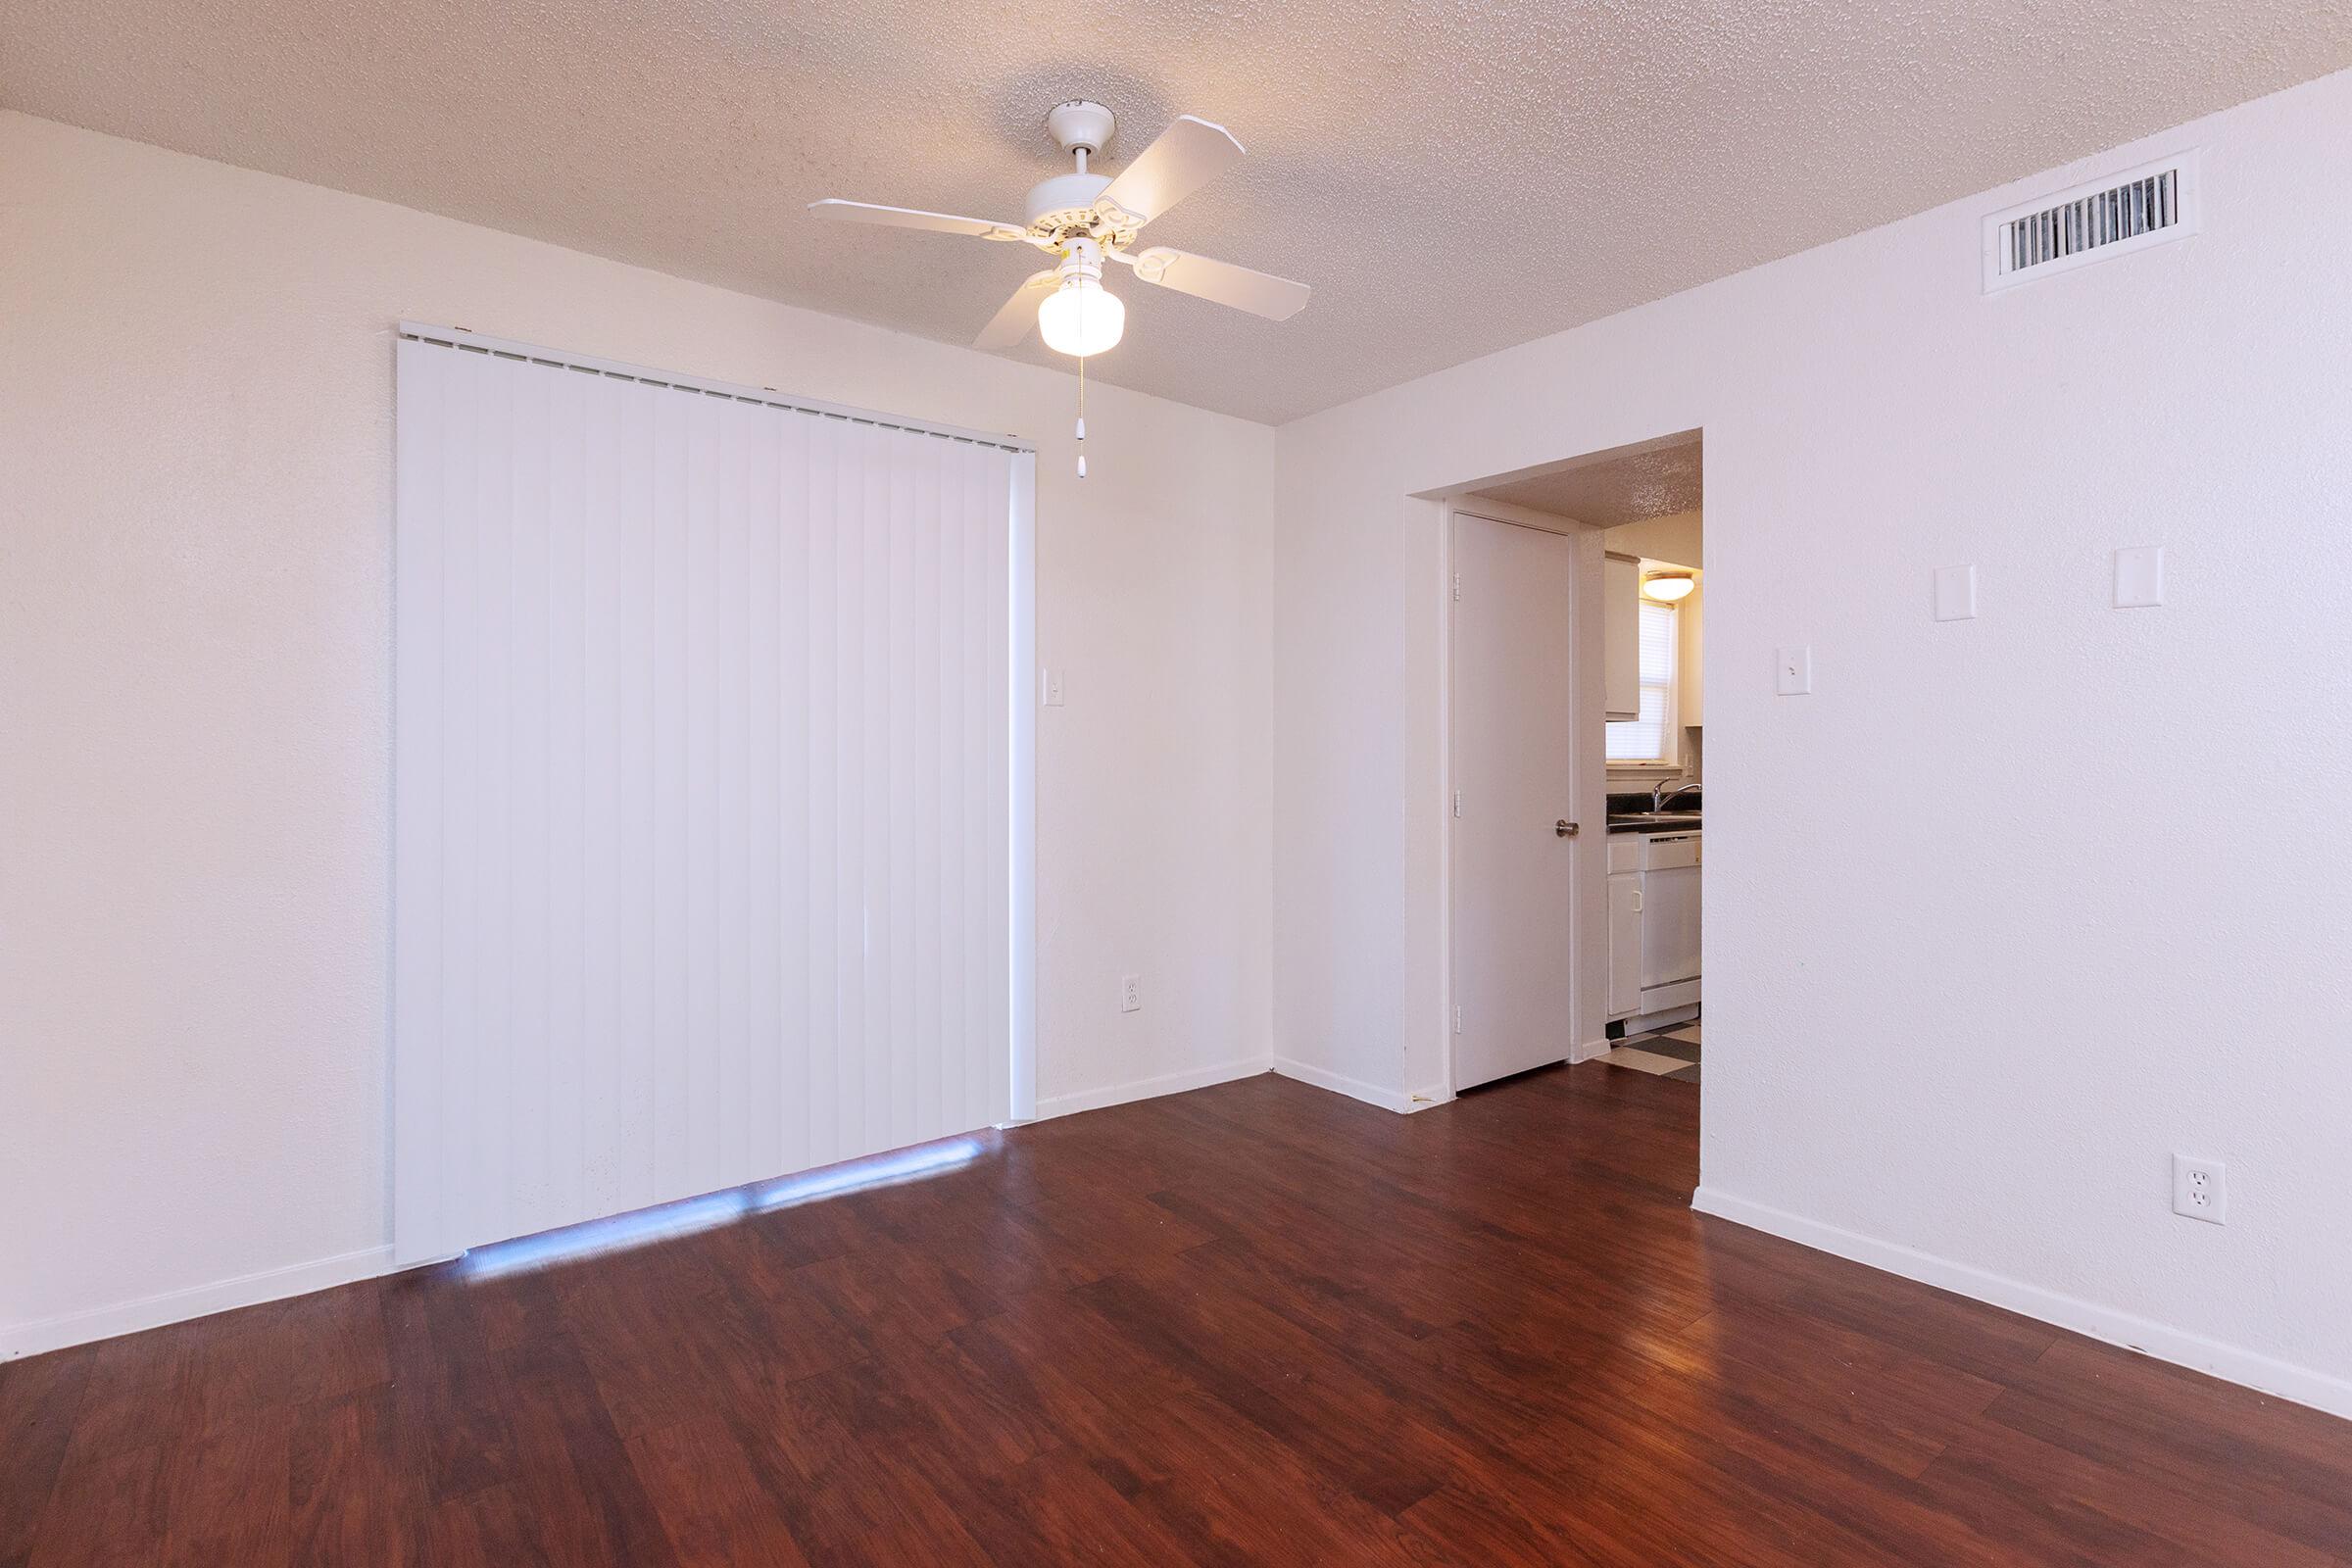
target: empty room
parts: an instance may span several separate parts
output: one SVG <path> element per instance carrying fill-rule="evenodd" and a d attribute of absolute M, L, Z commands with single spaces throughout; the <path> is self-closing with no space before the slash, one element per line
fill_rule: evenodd
<path fill-rule="evenodd" d="M 2352 14 L 2335 2 L 1168 4 L 0 0 L 0 1568 L 734 1568 L 738 1565 L 2352 1564 Z"/>

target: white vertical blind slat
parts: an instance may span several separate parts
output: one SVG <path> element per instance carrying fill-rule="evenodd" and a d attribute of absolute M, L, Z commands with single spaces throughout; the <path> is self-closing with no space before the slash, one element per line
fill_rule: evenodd
<path fill-rule="evenodd" d="M 759 1174 L 762 1158 L 783 1159 L 782 1114 L 783 1052 L 760 1049 L 760 1043 L 783 1038 L 783 915 L 782 846 L 787 815 L 781 797 L 785 628 L 780 601 L 779 473 L 783 439 L 760 439 L 762 416 L 743 407 L 745 460 L 742 476 L 741 655 L 746 680 L 741 775 L 737 808 L 745 819 L 747 851 L 742 862 L 747 914 L 741 928 L 741 1048 L 747 1059 L 747 1078 L 740 1095 L 738 1163 L 753 1176 Z M 797 714 L 789 721 L 797 728 L 806 722 Z"/>
<path fill-rule="evenodd" d="M 893 474 L 877 431 L 858 431 L 861 501 L 860 728 L 862 767 L 861 878 L 854 896 L 859 914 L 861 1046 L 856 1145 L 886 1147 L 891 1049 L 892 910 L 889 898 L 892 855 L 891 765 L 892 606 L 890 544 Z"/>
<path fill-rule="evenodd" d="M 395 846 L 395 1244 L 404 1262 L 965 1130 L 1011 1114 L 1008 622 L 1015 455 L 974 443 L 406 340 L 399 345 Z"/>
<path fill-rule="evenodd" d="M 657 827 L 662 804 L 660 680 L 662 576 L 657 564 L 662 534 L 656 508 L 662 442 L 655 410 L 662 400 L 655 388 L 625 388 L 616 413 L 615 445 L 622 455 L 620 512 L 621 571 L 616 587 L 621 624 L 617 901 L 615 941 L 623 988 L 618 1003 L 616 1139 L 612 1151 L 616 1211 L 651 1204 L 660 1191 L 655 1156 L 662 1131 L 655 1053 L 663 1020 L 662 949 L 656 937 L 670 926 L 662 919 L 662 880 L 656 871 L 663 854 Z"/>
<path fill-rule="evenodd" d="M 549 1035 L 550 926 L 549 760 L 553 651 L 550 636 L 551 572 L 549 381 L 546 377 L 509 378 L 512 426 L 507 556 L 506 661 L 511 679 L 502 731 L 507 742 L 508 787 L 505 816 L 509 935 L 508 1035 L 512 1051 L 507 1096 L 514 1229 L 524 1232 L 547 1228 L 541 1217 L 563 1212 L 552 1187 L 552 1121 L 562 1088 L 553 1067 Z"/>
<path fill-rule="evenodd" d="M 641 752 L 624 741 L 642 705 L 634 696 L 634 680 L 644 668 L 634 626 L 624 612 L 625 544 L 621 519 L 629 462 L 621 441 L 621 398 L 589 398 L 584 377 L 580 385 L 582 598 L 580 635 L 584 672 L 581 690 L 583 812 L 582 820 L 581 1166 L 576 1207 L 586 1212 L 613 1212 L 626 1205 L 626 1175 L 614 1157 L 622 1143 L 623 1028 L 637 1013 L 635 977 L 624 972 L 623 897 L 628 848 L 625 775 Z"/>
<path fill-rule="evenodd" d="M 679 1046 L 684 1057 L 682 1123 L 677 1151 L 687 1191 L 709 1191 L 724 1185 L 718 1154 L 718 1071 L 717 955 L 721 932 L 718 909 L 716 763 L 717 716 L 729 694 L 721 691 L 715 645 L 719 578 L 716 505 L 718 408 L 677 400 L 686 447 L 680 478 L 684 500 L 680 690 L 684 729 L 683 808 L 683 964 Z"/>
<path fill-rule="evenodd" d="M 686 1152 L 691 1142 L 691 1098 L 694 1087 L 690 976 L 693 957 L 689 788 L 693 735 L 688 703 L 689 590 L 693 565 L 687 403 L 657 395 L 653 401 L 655 448 L 652 484 L 654 536 L 650 544 L 654 594 L 653 797 L 653 899 L 648 939 L 655 961 L 655 1032 L 641 1044 L 654 1092 L 650 1188 L 653 1193 L 693 1191 Z"/>
<path fill-rule="evenodd" d="M 393 1117 L 410 1139 L 394 1167 L 394 1209 L 428 1230 L 440 1222 L 440 1179 L 445 1158 L 437 1096 L 444 1073 L 445 1051 L 439 1004 L 443 981 L 440 929 L 444 906 L 444 826 L 441 807 L 444 614 L 442 529 L 420 527 L 396 530 L 394 638 L 403 658 L 394 695 L 394 726 L 403 765 L 396 770 L 392 799 L 401 892 L 393 910 L 393 1013 L 404 1022 L 401 1046 L 407 1067 L 394 1075 Z M 403 340 L 396 357 L 403 435 L 396 452 L 395 491 L 421 514 L 442 515 L 446 473 L 446 382 L 433 349 Z"/>
<path fill-rule="evenodd" d="M 588 1054 L 586 1001 L 588 842 L 585 835 L 587 784 L 586 505 L 587 461 L 584 377 L 547 378 L 547 645 L 549 667 L 546 759 L 548 878 L 545 905 L 547 954 L 546 1023 L 549 1057 L 555 1073 L 548 1099 L 548 1200 L 557 1213 L 581 1211 L 586 1176 L 584 1072 Z M 563 1043 L 572 1042 L 572 1059 L 565 1070 Z"/>

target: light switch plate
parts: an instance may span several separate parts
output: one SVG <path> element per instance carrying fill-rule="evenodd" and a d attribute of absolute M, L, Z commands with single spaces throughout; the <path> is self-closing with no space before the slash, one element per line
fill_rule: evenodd
<path fill-rule="evenodd" d="M 1777 650 L 1776 690 L 1777 695 L 1808 695 L 1812 689 L 1812 659 L 1809 645 L 1781 647 Z"/>
<path fill-rule="evenodd" d="M 1061 671 L 1055 668 L 1041 669 L 1041 703 L 1047 707 L 1064 706 L 1063 681 Z"/>
<path fill-rule="evenodd" d="M 2118 549 L 2114 555 L 2113 606 L 2118 609 L 2160 607 L 2164 602 L 2164 548 L 2159 545 Z"/>
<path fill-rule="evenodd" d="M 1974 564 L 1937 567 L 1934 574 L 1935 618 L 1939 621 L 1975 618 L 1977 614 L 1977 570 Z"/>

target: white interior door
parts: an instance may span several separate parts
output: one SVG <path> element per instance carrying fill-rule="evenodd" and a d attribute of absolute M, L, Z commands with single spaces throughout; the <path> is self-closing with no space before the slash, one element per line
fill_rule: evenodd
<path fill-rule="evenodd" d="M 1575 547 L 1565 536 L 1457 513 L 1452 545 L 1459 594 L 1452 606 L 1450 777 L 1457 792 L 1451 858 L 1452 1000 L 1458 1009 L 1452 1083 L 1457 1090 L 1568 1057 L 1573 1047 L 1572 961 L 1573 841 L 1558 830 L 1574 814 L 1573 639 Z"/>

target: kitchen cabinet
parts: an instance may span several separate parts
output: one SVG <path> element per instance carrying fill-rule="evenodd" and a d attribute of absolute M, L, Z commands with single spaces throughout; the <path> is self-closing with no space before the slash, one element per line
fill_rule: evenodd
<path fill-rule="evenodd" d="M 1642 906 L 1642 875 L 1637 871 L 1611 874 L 1607 879 L 1608 941 L 1608 1014 L 1612 1019 L 1631 1015 L 1640 1010 L 1642 952 L 1641 933 Z"/>
<path fill-rule="evenodd" d="M 1640 717 L 1640 559 L 1611 553 L 1604 557 L 1602 623 L 1605 719 L 1624 720 Z"/>

